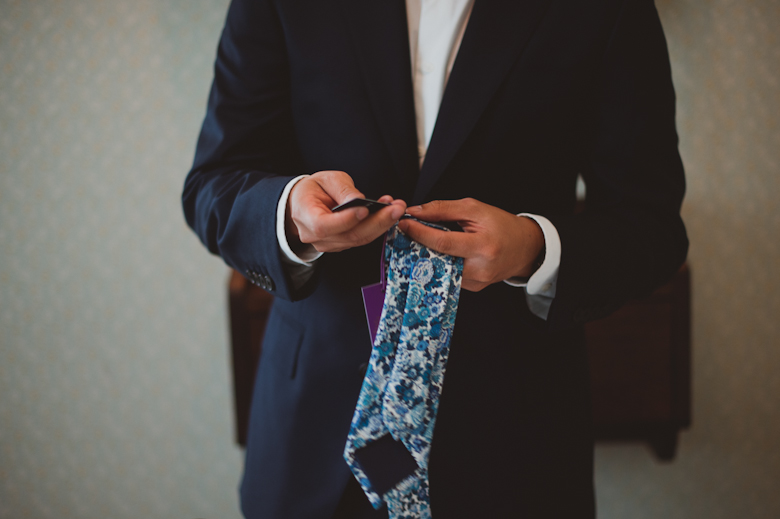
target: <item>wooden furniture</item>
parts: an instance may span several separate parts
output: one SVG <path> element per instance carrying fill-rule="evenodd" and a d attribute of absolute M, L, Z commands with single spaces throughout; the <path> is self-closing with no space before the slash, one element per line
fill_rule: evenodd
<path fill-rule="evenodd" d="M 690 354 L 689 269 L 684 265 L 672 281 L 645 299 L 631 302 L 610 317 L 590 323 L 585 327 L 590 360 L 594 423 L 597 441 L 627 440 L 648 442 L 660 460 L 674 459 L 678 432 L 690 425 Z M 273 297 L 249 282 L 238 272 L 233 271 L 229 281 L 229 297 L 236 420 L 236 441 L 245 446 L 249 410 L 255 372 L 261 349 L 260 344 Z"/>
<path fill-rule="evenodd" d="M 234 398 L 236 425 L 236 440 L 239 445 L 245 446 L 254 381 L 262 347 L 261 342 L 274 296 L 251 283 L 237 271 L 232 269 L 229 280 L 229 307 Z"/>
<path fill-rule="evenodd" d="M 590 362 L 594 425 L 597 440 L 638 440 L 647 442 L 660 460 L 672 460 L 675 455 L 678 432 L 691 424 L 690 278 L 688 266 L 684 264 L 671 282 L 658 289 L 648 298 L 631 302 L 607 318 L 589 323 L 585 327 Z"/>

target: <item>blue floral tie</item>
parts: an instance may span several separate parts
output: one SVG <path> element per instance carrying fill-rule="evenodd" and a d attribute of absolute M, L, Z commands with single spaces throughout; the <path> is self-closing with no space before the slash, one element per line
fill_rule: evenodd
<path fill-rule="evenodd" d="M 436 417 L 457 309 L 462 277 L 463 259 L 432 251 L 406 237 L 396 226 L 388 232 L 384 253 L 385 261 L 389 266 L 382 315 L 346 444 L 344 457 L 374 508 L 387 504 L 390 519 L 427 519 L 431 517 L 428 489 L 428 462 Z"/>

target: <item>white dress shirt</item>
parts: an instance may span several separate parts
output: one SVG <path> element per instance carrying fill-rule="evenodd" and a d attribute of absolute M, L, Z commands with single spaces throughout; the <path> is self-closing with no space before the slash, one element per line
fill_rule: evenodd
<path fill-rule="evenodd" d="M 409 38 L 420 165 L 423 163 L 435 124 L 444 90 L 470 16 L 474 0 L 406 0 Z M 513 286 L 524 287 L 529 308 L 538 317 L 546 319 L 555 293 L 561 250 L 560 238 L 554 226 L 544 217 L 521 212 L 518 216 L 533 219 L 540 227 L 544 235 L 546 251 L 543 263 L 527 281 L 511 278 L 504 281 Z M 295 255 L 287 241 L 284 224 L 287 202 L 292 186 L 307 175 L 301 175 L 288 183 L 280 198 L 277 208 L 277 238 L 294 284 L 300 286 L 313 275 L 313 262 L 322 255 L 313 248 Z"/>

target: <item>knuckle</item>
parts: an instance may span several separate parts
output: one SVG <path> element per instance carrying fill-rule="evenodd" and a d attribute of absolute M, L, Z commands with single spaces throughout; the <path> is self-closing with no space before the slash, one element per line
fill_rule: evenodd
<path fill-rule="evenodd" d="M 467 279 L 469 280 L 464 279 L 462 286 L 462 288 L 471 292 L 479 292 L 484 289 L 487 285 L 484 284 L 473 279 Z"/>
<path fill-rule="evenodd" d="M 472 279 L 478 283 L 484 285 L 482 288 L 488 284 L 489 284 L 492 277 L 491 273 L 485 267 L 479 267 L 474 270 L 472 275 Z"/>
<path fill-rule="evenodd" d="M 322 250 L 318 249 L 319 252 L 330 252 L 328 253 L 339 252 L 345 249 L 342 247 L 336 244 L 332 244 L 330 243 L 326 245 L 321 246 L 323 247 L 320 249 Z"/>
<path fill-rule="evenodd" d="M 319 184 L 323 183 L 328 181 L 330 172 L 328 171 L 318 171 L 310 176 L 309 179 Z M 300 181 L 303 182 L 308 179 L 304 179 Z"/>
<path fill-rule="evenodd" d="M 324 253 L 328 252 L 329 253 L 338 252 L 344 250 L 344 247 L 339 244 L 330 242 L 320 242 L 319 246 L 315 246 L 315 249 L 319 252 Z"/>
<path fill-rule="evenodd" d="M 354 229 L 353 229 L 346 232 L 343 236 L 346 241 L 351 244 L 358 245 L 362 245 L 363 237 L 361 233 Z"/>
<path fill-rule="evenodd" d="M 350 185 L 344 184 L 340 184 L 339 186 L 337 195 L 343 200 L 354 193 L 354 187 Z"/>
<path fill-rule="evenodd" d="M 442 233 L 442 235 L 437 237 L 434 242 L 434 247 L 436 250 L 443 251 L 449 250 L 451 245 L 451 241 L 449 237 L 446 233 Z"/>
<path fill-rule="evenodd" d="M 501 253 L 498 245 L 494 243 L 490 243 L 485 247 L 483 252 L 485 259 L 489 262 L 493 262 L 499 259 Z"/>
<path fill-rule="evenodd" d="M 324 236 L 325 231 L 324 226 L 322 222 L 318 220 L 314 220 L 311 224 L 309 230 L 312 236 L 320 238 Z"/>

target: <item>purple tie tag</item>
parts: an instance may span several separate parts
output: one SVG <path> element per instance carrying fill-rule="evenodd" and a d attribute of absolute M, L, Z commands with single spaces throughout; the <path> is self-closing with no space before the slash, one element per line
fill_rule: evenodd
<path fill-rule="evenodd" d="M 372 345 L 375 340 L 382 312 L 386 287 L 385 251 L 387 236 L 384 237 L 382 248 L 380 266 L 380 282 L 370 285 L 365 286 L 361 288 L 368 327 Z"/>
<path fill-rule="evenodd" d="M 384 282 L 373 284 L 361 288 L 367 321 L 372 344 L 375 340 L 381 316 L 383 306 L 385 291 Z"/>

